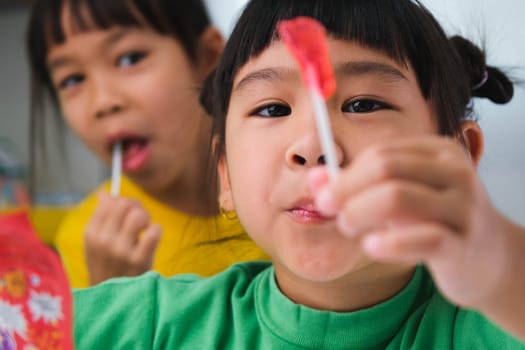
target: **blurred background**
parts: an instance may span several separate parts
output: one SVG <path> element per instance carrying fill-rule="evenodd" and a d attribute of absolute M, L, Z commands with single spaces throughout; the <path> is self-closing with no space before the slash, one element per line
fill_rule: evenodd
<path fill-rule="evenodd" d="M 24 38 L 31 0 L 0 0 L 0 209 L 7 204 L 2 202 L 2 198 L 12 198 L 20 203 L 28 202 L 27 193 L 22 190 L 26 176 L 29 153 L 28 126 L 29 104 L 29 75 L 26 60 Z M 490 195 L 498 208 L 516 221 L 525 224 L 525 117 L 525 89 L 518 87 L 513 102 L 504 106 L 496 106 L 484 101 L 476 101 L 475 109 L 486 137 L 485 152 L 479 171 Z M 525 10 L 525 2 L 512 0 L 423 0 L 445 28 L 448 34 L 461 34 L 485 46 L 489 53 L 489 62 L 505 68 L 516 78 L 525 80 L 525 27 L 520 20 Z M 36 191 L 33 202 L 43 207 L 66 206 L 75 202 L 104 179 L 108 172 L 72 135 L 66 132 L 63 143 L 56 142 L 56 129 L 51 125 L 47 131 L 50 142 L 47 146 L 49 156 L 41 166 L 36 181 Z M 226 37 L 231 30 L 233 24 L 246 0 L 206 0 L 213 20 Z M 9 187 L 5 183 L 6 178 L 10 179 Z"/>

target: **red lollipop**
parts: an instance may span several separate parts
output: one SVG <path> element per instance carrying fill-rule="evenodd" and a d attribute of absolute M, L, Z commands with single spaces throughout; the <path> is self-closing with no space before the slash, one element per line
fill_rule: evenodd
<path fill-rule="evenodd" d="M 332 132 L 324 99 L 328 98 L 334 93 L 336 86 L 333 70 L 329 58 L 328 47 L 326 37 L 326 31 L 322 24 L 312 18 L 306 17 L 297 17 L 293 19 L 280 22 L 277 27 L 278 33 L 285 44 L 299 64 L 304 80 L 310 91 L 313 107 L 315 112 L 317 127 L 321 143 L 330 175 L 334 177 L 338 170 L 338 166 Z"/>
<path fill-rule="evenodd" d="M 283 21 L 278 24 L 278 31 L 282 39 L 297 61 L 300 67 L 306 83 L 309 87 L 317 89 L 321 92 L 325 99 L 329 98 L 334 92 L 336 87 L 333 71 L 329 58 L 326 37 L 326 29 L 317 21 L 308 17 L 296 17 L 294 19 Z"/>

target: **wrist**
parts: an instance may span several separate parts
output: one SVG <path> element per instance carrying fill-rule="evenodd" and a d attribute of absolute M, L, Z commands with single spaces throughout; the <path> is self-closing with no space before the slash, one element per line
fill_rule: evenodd
<path fill-rule="evenodd" d="M 503 218 L 503 230 L 497 234 L 501 234 L 503 242 L 502 266 L 500 270 L 501 274 L 498 279 L 499 283 L 495 286 L 494 291 L 475 308 L 477 309 L 494 322 L 519 338 L 525 341 L 525 305 L 523 298 L 525 287 L 525 228 L 519 226 Z"/>

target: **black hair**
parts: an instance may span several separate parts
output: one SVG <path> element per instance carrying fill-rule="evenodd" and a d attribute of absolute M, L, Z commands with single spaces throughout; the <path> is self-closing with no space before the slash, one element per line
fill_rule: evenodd
<path fill-rule="evenodd" d="M 66 39 L 63 26 L 63 14 L 65 5 L 69 6 L 71 17 L 76 30 L 81 32 L 96 29 L 108 29 L 114 26 L 133 27 L 145 27 L 150 28 L 163 35 L 171 35 L 179 41 L 188 56 L 193 62 L 196 58 L 198 41 L 205 30 L 210 24 L 210 19 L 202 0 L 37 0 L 33 6 L 29 21 L 26 42 L 31 72 L 30 147 L 30 165 L 35 168 L 37 152 L 45 148 L 45 112 L 46 102 L 50 102 L 56 113 L 58 109 L 58 98 L 47 67 L 47 57 L 50 46 L 63 43 Z M 31 185 L 34 185 L 35 170 L 33 168 Z"/>
<path fill-rule="evenodd" d="M 214 76 L 209 78 L 201 96 L 201 100 L 208 112 L 214 116 L 214 133 L 219 136 L 218 153 L 223 151 L 225 136 L 225 121 L 235 77 L 240 68 L 251 58 L 257 56 L 274 41 L 279 39 L 276 30 L 277 22 L 299 16 L 307 16 L 318 20 L 326 27 L 328 35 L 333 38 L 353 41 L 363 46 L 383 53 L 403 66 L 413 68 L 422 94 L 431 104 L 436 115 L 440 135 L 458 135 L 461 122 L 471 116 L 471 100 L 473 96 L 486 97 L 498 103 L 507 103 L 513 96 L 513 84 L 500 70 L 486 65 L 484 52 L 464 38 L 456 37 L 449 40 L 432 14 L 418 0 L 252 0 L 247 5 L 231 35 Z M 487 80 L 479 87 L 485 75 L 488 71 Z"/>

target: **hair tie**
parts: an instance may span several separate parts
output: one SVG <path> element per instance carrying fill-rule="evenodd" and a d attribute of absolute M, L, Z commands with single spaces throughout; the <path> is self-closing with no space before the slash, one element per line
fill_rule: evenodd
<path fill-rule="evenodd" d="M 473 85 L 472 90 L 476 90 L 481 88 L 487 82 L 488 78 L 488 72 L 486 69 L 483 74 L 483 76 L 480 82 L 474 86 Z"/>

